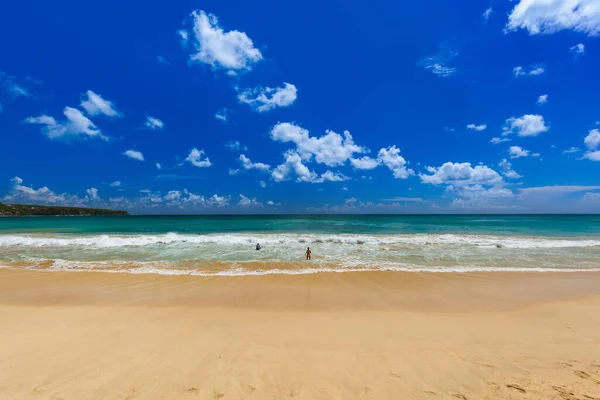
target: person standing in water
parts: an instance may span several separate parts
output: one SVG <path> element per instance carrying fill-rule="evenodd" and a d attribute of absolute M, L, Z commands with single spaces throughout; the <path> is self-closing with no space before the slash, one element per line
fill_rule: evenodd
<path fill-rule="evenodd" d="M 261 250 L 261 247 L 259 243 L 257 243 L 256 246 L 256 250 Z"/>
<path fill-rule="evenodd" d="M 309 247 L 308 247 L 305 253 L 306 257 L 306 260 L 311 260 L 311 251 Z"/>

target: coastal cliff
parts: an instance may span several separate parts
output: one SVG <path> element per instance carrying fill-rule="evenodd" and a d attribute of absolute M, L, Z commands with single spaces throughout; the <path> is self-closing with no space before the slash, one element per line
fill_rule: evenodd
<path fill-rule="evenodd" d="M 16 204 L 6 204 L 0 203 L 0 217 L 7 216 L 97 216 L 120 215 L 128 215 L 128 211 L 103 209 L 73 207 L 51 206 Z"/>

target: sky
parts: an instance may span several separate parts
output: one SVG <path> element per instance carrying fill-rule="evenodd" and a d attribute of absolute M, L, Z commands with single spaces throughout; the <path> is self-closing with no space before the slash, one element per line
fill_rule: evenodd
<path fill-rule="evenodd" d="M 144 214 L 269 213 L 600 213 L 600 0 L 516 0 L 460 1 L 399 2 L 381 1 L 180 1 L 168 3 L 154 1 L 48 2 L 39 0 L 3 3 L 0 19 L 0 121 L 0 202 L 105 207 Z"/>

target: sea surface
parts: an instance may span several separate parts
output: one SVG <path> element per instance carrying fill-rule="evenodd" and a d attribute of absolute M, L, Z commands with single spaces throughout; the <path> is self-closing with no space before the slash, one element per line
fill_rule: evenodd
<path fill-rule="evenodd" d="M 315 216 L 299 215 L 295 216 L 122 216 L 100 217 L 16 217 L 0 218 L 0 268 L 140 273 L 214 275 L 303 274 L 323 272 L 341 272 L 381 270 L 392 271 L 466 272 L 471 271 L 600 271 L 600 215 L 502 216 L 478 215 L 439 215 L 417 216 L 361 215 Z M 311 247 L 313 258 L 310 262 L 303 259 L 306 247 Z M 260 251 L 254 250 L 257 242 L 263 247 Z"/>

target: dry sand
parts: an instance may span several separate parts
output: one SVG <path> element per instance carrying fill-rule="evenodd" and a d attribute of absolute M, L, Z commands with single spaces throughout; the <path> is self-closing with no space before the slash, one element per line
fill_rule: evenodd
<path fill-rule="evenodd" d="M 212 278 L 94 273 L 46 272 L 0 270 L 0 399 L 363 399 L 600 399 L 600 273 L 486 274 L 335 273 L 298 276 L 230 277 Z"/>

